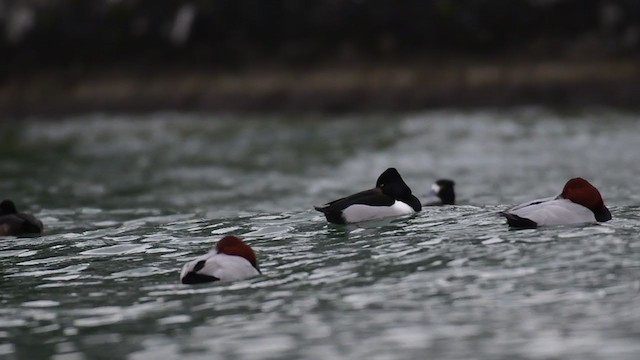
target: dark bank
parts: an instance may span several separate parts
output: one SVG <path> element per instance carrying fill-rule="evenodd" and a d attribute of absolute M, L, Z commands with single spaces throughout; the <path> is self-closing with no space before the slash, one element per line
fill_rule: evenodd
<path fill-rule="evenodd" d="M 159 3 L 154 1 L 65 1 L 52 3 L 36 1 L 0 1 L 2 32 L 0 39 L 0 113 L 3 117 L 61 114 L 94 111 L 142 112 L 160 110 L 333 112 L 364 111 L 400 111 L 447 107 L 509 106 L 527 104 L 562 106 L 600 105 L 637 107 L 640 81 L 640 4 L 634 1 L 532 1 L 330 1 L 320 2 L 278 1 L 200 1 Z"/>

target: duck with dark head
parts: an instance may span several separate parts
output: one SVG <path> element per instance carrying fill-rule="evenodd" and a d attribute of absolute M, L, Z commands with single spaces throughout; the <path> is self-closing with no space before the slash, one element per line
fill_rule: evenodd
<path fill-rule="evenodd" d="M 379 176 L 373 189 L 365 190 L 349 196 L 332 201 L 321 206 L 315 206 L 316 210 L 322 212 L 325 216 L 328 222 L 339 224 L 353 223 L 370 220 L 379 219 L 387 217 L 406 215 L 421 211 L 422 207 L 421 203 L 412 193 L 412 191 L 395 168 L 388 168 Z"/>
<path fill-rule="evenodd" d="M 454 188 L 455 182 L 451 180 L 447 179 L 439 179 L 432 185 L 431 190 L 427 195 L 427 199 L 423 205 L 426 206 L 455 205 L 456 200 Z"/>
<path fill-rule="evenodd" d="M 41 221 L 34 216 L 30 214 L 19 212 L 12 200 L 5 199 L 0 204 L 0 236 L 14 236 L 32 234 L 40 234 L 43 230 L 43 225 Z"/>

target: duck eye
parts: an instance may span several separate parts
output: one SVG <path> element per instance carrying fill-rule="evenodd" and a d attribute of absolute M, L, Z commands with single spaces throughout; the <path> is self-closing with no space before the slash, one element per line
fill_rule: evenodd
<path fill-rule="evenodd" d="M 384 184 L 380 184 L 380 188 L 383 188 L 385 185 Z"/>

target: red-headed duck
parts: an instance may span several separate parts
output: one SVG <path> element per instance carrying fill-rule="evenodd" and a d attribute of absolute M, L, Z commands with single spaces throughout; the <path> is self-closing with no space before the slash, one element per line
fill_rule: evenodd
<path fill-rule="evenodd" d="M 200 256 L 184 265 L 181 271 L 180 277 L 182 284 L 193 284 L 217 281 L 228 281 L 239 280 L 257 275 L 261 273 L 259 269 L 255 253 L 251 247 L 235 236 L 225 236 L 217 242 L 217 244 L 207 254 Z"/>
<path fill-rule="evenodd" d="M 535 200 L 519 205 L 501 213 L 507 220 L 510 227 L 521 228 L 535 228 L 539 226 L 560 225 L 608 221 L 613 217 L 605 205 L 599 191 L 585 179 L 579 177 L 568 180 L 559 196 Z"/>

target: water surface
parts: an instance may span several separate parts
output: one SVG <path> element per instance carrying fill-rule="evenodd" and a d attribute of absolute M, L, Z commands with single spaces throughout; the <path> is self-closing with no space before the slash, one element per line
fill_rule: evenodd
<path fill-rule="evenodd" d="M 605 109 L 559 112 L 534 107 L 506 111 L 441 111 L 406 115 L 344 116 L 247 116 L 165 113 L 140 116 L 92 114 L 57 120 L 33 119 L 20 124 L 0 124 L 0 195 L 13 198 L 23 210 L 35 213 L 45 224 L 45 235 L 31 238 L 0 237 L 1 294 L 0 323 L 0 357 L 11 359 L 183 358 L 222 359 L 366 359 L 636 359 L 640 357 L 640 268 L 638 166 L 638 114 Z M 376 176 L 389 166 L 396 166 L 418 197 L 424 197 L 434 180 L 444 177 L 455 179 L 460 206 L 429 208 L 416 215 L 349 226 L 329 225 L 311 206 L 374 186 Z M 559 193 L 566 179 L 585 176 L 600 189 L 615 219 L 607 223 L 511 232 L 495 213 L 515 203 Z M 239 234 L 257 251 L 263 275 L 243 281 L 190 287 L 177 283 L 181 264 L 202 253 L 224 234 Z"/>

